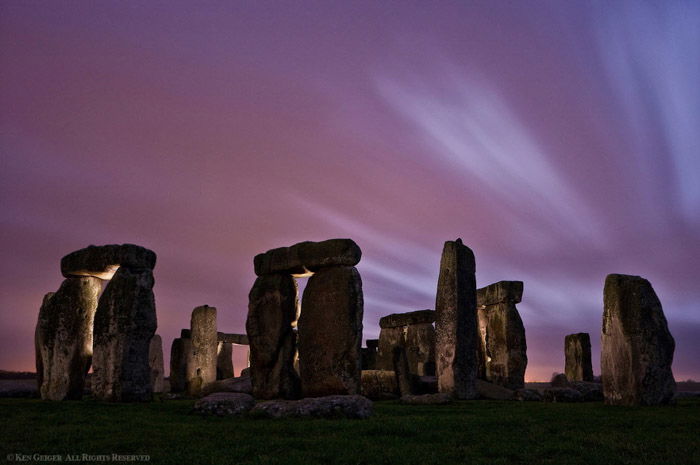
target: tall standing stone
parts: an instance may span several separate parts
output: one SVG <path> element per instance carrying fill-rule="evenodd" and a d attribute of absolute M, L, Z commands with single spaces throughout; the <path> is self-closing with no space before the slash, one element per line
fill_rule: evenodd
<path fill-rule="evenodd" d="M 164 367 L 163 354 L 162 339 L 160 335 L 157 334 L 153 336 L 150 342 L 149 349 L 149 364 L 151 372 L 151 382 L 153 393 L 160 393 L 164 392 Z"/>
<path fill-rule="evenodd" d="M 234 369 L 232 355 L 232 343 L 228 342 L 219 341 L 217 349 L 217 380 L 227 379 L 234 376 Z"/>
<path fill-rule="evenodd" d="M 171 347 L 170 366 L 170 374 L 169 379 L 171 392 L 176 393 L 184 392 L 186 388 L 187 374 L 187 356 L 191 349 L 191 338 L 175 338 L 172 343 Z"/>
<path fill-rule="evenodd" d="M 568 381 L 580 381 L 593 382 L 593 374 L 591 358 L 591 345 L 590 338 L 588 333 L 578 333 L 565 335 L 565 374 Z"/>
<path fill-rule="evenodd" d="M 511 389 L 520 389 L 524 387 L 524 376 L 527 364 L 527 350 L 524 324 L 515 305 L 522 300 L 523 282 L 519 281 L 501 281 L 477 290 L 477 301 L 480 342 L 479 359 L 479 377 L 494 384 Z"/>
<path fill-rule="evenodd" d="M 307 397 L 314 397 L 338 394 L 359 394 L 361 385 L 361 356 L 363 301 L 362 284 L 359 272 L 355 267 L 345 266 L 338 266 L 320 269 L 310 278 L 304 291 L 301 316 L 298 324 L 300 371 L 303 395 Z"/>
<path fill-rule="evenodd" d="M 132 268 L 121 266 L 113 276 L 99 300 L 94 323 L 94 347 L 92 388 L 94 396 L 100 400 L 119 401 L 147 401 L 152 399 L 152 392 L 149 362 L 149 346 L 157 326 L 155 303 L 153 292 L 154 278 L 150 268 Z"/>
<path fill-rule="evenodd" d="M 605 403 L 616 405 L 653 405 L 672 402 L 676 387 L 671 368 L 676 343 L 669 331 L 661 304 L 650 283 L 641 277 L 616 274 L 607 275 L 604 290 L 604 309 L 601 342 L 601 373 Z"/>
<path fill-rule="evenodd" d="M 445 242 L 441 260 L 436 299 L 436 372 L 439 392 L 447 393 L 459 399 L 472 399 L 477 397 L 476 382 L 478 365 L 477 356 L 479 341 L 477 331 L 475 261 L 473 253 L 460 239 Z"/>
<path fill-rule="evenodd" d="M 36 356 L 39 391 L 42 399 L 54 400 L 77 399 L 82 398 L 85 378 L 90 366 L 93 350 L 93 323 L 102 281 L 94 277 L 66 278 L 56 293 L 50 293 L 45 296 L 40 310 L 35 335 Z"/>
<path fill-rule="evenodd" d="M 249 294 L 249 304 L 246 325 L 250 351 L 250 371 L 254 397 L 262 399 L 286 398 L 291 400 L 299 396 L 299 379 L 294 367 L 294 358 L 296 351 L 296 343 L 293 325 L 296 321 L 298 301 L 298 292 L 296 282 L 292 276 L 283 274 L 262 275 L 257 278 Z"/>
<path fill-rule="evenodd" d="M 216 308 L 206 305 L 194 308 L 191 317 L 191 347 L 187 359 L 187 393 L 192 396 L 199 396 L 205 387 L 216 380 L 217 354 L 218 341 L 217 337 Z"/>
<path fill-rule="evenodd" d="M 409 371 L 412 375 L 421 376 L 435 376 L 435 330 L 432 323 L 417 324 L 409 325 L 406 331 L 406 343 L 405 345 Z"/>

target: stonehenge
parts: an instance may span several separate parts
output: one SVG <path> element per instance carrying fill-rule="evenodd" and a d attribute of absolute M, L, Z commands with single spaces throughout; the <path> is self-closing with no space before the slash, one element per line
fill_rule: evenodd
<path fill-rule="evenodd" d="M 476 311 L 476 295 L 475 260 L 473 252 L 459 240 L 445 242 L 441 258 L 435 308 L 436 316 L 435 326 L 436 338 L 436 371 L 439 392 L 449 394 L 459 399 L 472 399 L 477 397 L 476 382 L 478 367 L 477 355 L 479 347 L 478 327 Z"/>
<path fill-rule="evenodd" d="M 675 346 L 674 340 L 668 329 L 667 322 L 660 302 L 649 281 L 641 277 L 618 274 L 611 274 L 606 277 L 604 289 L 604 309 L 601 339 L 601 373 L 605 403 L 613 405 L 651 405 L 666 404 L 672 401 L 676 387 L 671 368 Z"/>
<path fill-rule="evenodd" d="M 355 266 L 361 258 L 361 249 L 351 239 L 334 239 L 321 242 L 302 242 L 289 247 L 274 249 L 254 257 L 254 267 L 257 278 L 250 292 L 246 329 L 250 345 L 250 368 L 254 397 L 261 399 L 294 399 L 300 396 L 352 395 L 360 392 L 363 299 L 361 278 Z M 295 277 L 310 277 L 302 297 L 301 308 Z M 298 373 L 295 367 L 295 360 L 298 355 Z"/>
<path fill-rule="evenodd" d="M 393 370 L 393 351 L 395 347 L 405 347 L 409 373 L 414 376 L 435 376 L 435 331 L 433 325 L 435 318 L 435 310 L 421 310 L 412 312 L 388 315 L 379 320 L 380 333 L 377 356 L 377 367 L 381 370 Z"/>
<path fill-rule="evenodd" d="M 565 335 L 565 375 L 568 381 L 580 381 L 593 382 L 593 374 L 591 358 L 591 347 L 590 338 L 588 333 L 578 333 Z"/>
<path fill-rule="evenodd" d="M 233 355 L 233 344 L 228 342 L 223 342 L 219 340 L 217 346 L 216 380 L 221 380 L 234 377 L 234 369 L 232 357 Z"/>
<path fill-rule="evenodd" d="M 525 329 L 515 304 L 521 302 L 523 290 L 523 281 L 501 281 L 477 290 L 477 312 L 480 338 L 479 353 L 479 378 L 494 384 L 511 389 L 520 389 L 524 387 L 524 377 L 527 364 Z"/>
<path fill-rule="evenodd" d="M 160 393 L 164 392 L 164 367 L 163 356 L 162 339 L 160 335 L 157 334 L 153 336 L 150 342 L 149 349 L 149 364 L 151 372 L 151 379 L 152 391 L 155 393 Z"/>
<path fill-rule="evenodd" d="M 56 293 L 46 294 L 40 310 L 35 335 L 36 356 L 39 390 L 43 399 L 55 400 L 76 399 L 82 397 L 85 378 L 91 365 L 93 370 L 92 391 L 97 399 L 117 401 L 149 401 L 152 393 L 149 353 L 150 343 L 157 325 L 154 299 L 152 289 L 154 281 L 152 272 L 156 262 L 156 253 L 135 244 L 118 245 L 92 246 L 72 252 L 61 259 L 60 270 L 65 279 Z M 102 293 L 102 283 L 105 279 L 110 281 Z"/>
<path fill-rule="evenodd" d="M 195 308 L 191 315 L 191 336 L 190 349 L 187 354 L 186 367 L 186 392 L 192 396 L 198 396 L 205 387 L 216 380 L 217 355 L 217 347 L 218 343 L 216 318 L 217 314 L 216 308 L 204 305 Z"/>

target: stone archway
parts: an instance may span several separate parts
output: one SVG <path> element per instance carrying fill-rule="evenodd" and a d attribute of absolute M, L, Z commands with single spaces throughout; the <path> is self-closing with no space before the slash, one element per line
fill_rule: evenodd
<path fill-rule="evenodd" d="M 65 279 L 57 292 L 46 294 L 40 310 L 35 336 L 36 356 L 39 390 L 42 398 L 53 400 L 78 399 L 82 396 L 86 374 L 93 363 L 92 392 L 97 399 L 115 401 L 146 401 L 152 398 L 151 375 L 149 365 L 149 346 L 157 326 L 153 289 L 154 281 L 152 272 L 156 262 L 156 254 L 150 250 L 133 244 L 92 246 L 71 253 L 61 259 L 61 271 Z M 100 296 L 103 281 L 109 280 L 108 284 Z"/>

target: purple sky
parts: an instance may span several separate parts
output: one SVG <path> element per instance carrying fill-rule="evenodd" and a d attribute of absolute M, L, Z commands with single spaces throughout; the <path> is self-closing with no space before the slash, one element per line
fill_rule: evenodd
<path fill-rule="evenodd" d="M 478 286 L 501 280 L 524 280 L 525 290 L 520 310 L 528 336 L 528 380 L 544 379 L 563 368 L 563 339 L 568 332 L 590 332 L 597 375 L 603 282 L 607 273 L 639 274 L 653 282 L 677 344 L 673 370 L 677 379 L 700 378 L 700 85 L 700 2 L 649 2 L 211 2 L 39 2 L 8 0 L 0 2 L 0 248 L 0 369 L 34 370 L 33 332 L 43 294 L 57 289 L 61 281 L 59 259 L 86 245 L 131 242 L 153 249 L 158 255 L 155 288 L 159 325 L 166 352 L 197 304 L 217 306 L 220 331 L 244 332 L 248 292 L 255 278 L 251 260 L 258 252 L 302 241 L 351 236 L 361 247 L 365 303 L 364 338 L 377 338 L 380 315 L 433 307 L 442 242 L 460 237 L 476 252 Z"/>

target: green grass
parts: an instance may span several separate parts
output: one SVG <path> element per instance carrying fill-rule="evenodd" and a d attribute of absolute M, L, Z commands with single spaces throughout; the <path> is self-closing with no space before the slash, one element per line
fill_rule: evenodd
<path fill-rule="evenodd" d="M 681 400 L 676 406 L 635 408 L 605 406 L 601 403 L 565 404 L 471 401 L 442 406 L 406 406 L 393 402 L 375 402 L 375 414 L 370 420 L 319 420 L 303 419 L 281 420 L 203 417 L 190 413 L 193 401 L 169 401 L 146 404 L 110 404 L 93 401 L 71 402 L 50 402 L 20 399 L 0 399 L 0 460 L 5 461 L 8 454 L 143 454 L 151 456 L 150 463 L 181 464 L 416 464 L 504 464 L 508 463 L 547 464 L 700 464 L 700 400 Z"/>

